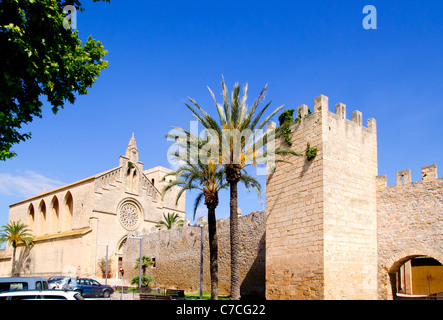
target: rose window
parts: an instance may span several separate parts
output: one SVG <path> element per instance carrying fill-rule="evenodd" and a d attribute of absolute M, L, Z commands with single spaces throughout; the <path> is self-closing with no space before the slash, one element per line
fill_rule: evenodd
<path fill-rule="evenodd" d="M 136 206 L 131 203 L 126 203 L 121 207 L 119 216 L 120 222 L 122 226 L 128 229 L 132 229 L 136 227 L 138 224 L 140 219 L 140 215 L 138 210 Z"/>

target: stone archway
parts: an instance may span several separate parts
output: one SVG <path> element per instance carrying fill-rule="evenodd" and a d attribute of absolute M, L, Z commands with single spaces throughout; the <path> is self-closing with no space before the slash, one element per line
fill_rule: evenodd
<path fill-rule="evenodd" d="M 413 248 L 399 251 L 386 261 L 382 267 L 382 278 L 390 285 L 387 285 L 387 292 L 386 299 L 392 300 L 395 296 L 397 292 L 397 274 L 404 263 L 415 258 L 426 257 L 432 258 L 438 262 L 443 265 L 443 253 L 434 251 L 427 248 Z"/>
<path fill-rule="evenodd" d="M 116 253 L 117 257 L 117 263 L 116 270 L 117 270 L 115 279 L 119 279 L 120 277 L 120 273 L 119 271 L 122 266 L 123 268 L 123 248 L 127 240 L 128 236 L 129 235 L 124 235 L 118 242 Z"/>

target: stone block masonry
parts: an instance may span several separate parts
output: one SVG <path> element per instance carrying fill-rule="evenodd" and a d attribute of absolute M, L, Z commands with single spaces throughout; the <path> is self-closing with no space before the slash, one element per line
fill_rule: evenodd
<path fill-rule="evenodd" d="M 363 113 L 354 110 L 351 121 L 347 119 L 345 103 L 335 105 L 335 114 L 329 111 L 328 98 L 322 95 L 315 99 L 313 114 L 305 104 L 297 108 L 297 121 L 291 124 L 292 148 L 303 153 L 301 157 L 286 157 L 292 164 L 278 163 L 275 171 L 267 176 L 267 211 L 255 212 L 240 218 L 240 253 L 241 293 L 274 299 L 392 299 L 409 271 L 401 266 L 413 258 L 432 258 L 443 264 L 443 178 L 439 179 L 436 164 L 422 167 L 422 181 L 412 182 L 410 169 L 396 172 L 396 185 L 387 187 L 387 175 L 377 176 L 377 132 L 375 119 L 367 119 L 367 128 L 363 124 Z M 65 275 L 88 277 L 100 276 L 96 261 L 105 255 L 103 244 L 109 244 L 109 255 L 113 260 L 110 269 L 114 278 L 120 265 L 125 268 L 125 285 L 139 272 L 133 267 L 139 255 L 139 241 L 130 239 L 132 235 L 143 235 L 143 255 L 155 258 L 155 267 L 148 269 L 146 274 L 154 277 L 156 286 L 198 291 L 200 280 L 200 229 L 187 226 L 166 231 L 151 230 L 163 213 L 176 212 L 184 216 L 185 198 L 175 207 L 174 194 L 160 201 L 161 178 L 170 169 L 159 167 L 143 170 L 143 163 L 139 162 L 135 140 L 133 136 L 118 167 L 59 188 L 39 194 L 10 206 L 9 221 L 24 221 L 33 231 L 35 246 L 27 252 L 19 248 L 16 271 L 22 275 L 44 276 Z M 229 220 L 217 221 L 219 253 L 219 294 L 230 294 L 230 261 Z M 210 291 L 208 228 L 204 222 L 204 291 Z M 8 277 L 11 271 L 12 247 L 0 251 L 0 274 Z M 317 150 L 317 155 L 309 161 L 305 153 L 308 144 Z M 287 143 L 277 140 L 277 146 Z"/>
<path fill-rule="evenodd" d="M 279 163 L 275 172 L 267 176 L 266 277 L 266 299 L 377 299 L 376 187 L 375 180 L 377 173 L 377 154 L 376 123 L 374 119 L 369 119 L 367 128 L 362 126 L 362 113 L 356 110 L 352 116 L 352 121 L 346 119 L 346 106 L 342 103 L 336 105 L 336 113 L 329 112 L 328 97 L 321 95 L 314 100 L 314 112 L 291 124 L 293 148 L 298 151 L 305 151 L 307 143 L 318 149 L 317 157 L 309 162 L 305 155 L 295 158 L 286 157 L 293 164 Z M 286 142 L 280 141 L 276 145 L 282 145 Z"/>
<path fill-rule="evenodd" d="M 378 236 L 378 265 L 379 299 L 391 299 L 395 293 L 395 274 L 403 263 L 412 258 L 420 256 L 427 256 L 435 259 L 443 265 L 443 178 L 438 179 L 436 164 L 422 167 L 422 181 L 411 182 L 411 169 L 396 172 L 397 185 L 387 187 L 387 175 L 377 176 L 377 214 Z"/>
<path fill-rule="evenodd" d="M 411 169 L 396 172 L 396 185 L 388 187 L 386 175 L 378 176 L 376 119 L 368 119 L 365 128 L 362 113 L 354 110 L 350 121 L 346 115 L 346 104 L 338 103 L 335 107 L 335 114 L 329 111 L 328 98 L 322 95 L 314 99 L 313 114 L 305 104 L 297 108 L 297 115 L 300 119 L 290 125 L 292 148 L 302 153 L 301 157 L 288 156 L 283 158 L 293 163 L 277 163 L 276 170 L 267 175 L 267 212 L 256 212 L 240 218 L 242 295 L 260 295 L 270 300 L 347 299 L 353 300 L 372 299 L 391 299 L 395 296 L 399 269 L 406 261 L 419 257 L 433 258 L 443 264 L 443 179 L 439 179 L 436 164 L 422 167 L 422 181 L 411 181 Z M 147 272 L 159 285 L 193 291 L 199 291 L 200 232 L 198 228 L 185 227 L 144 235 L 143 240 L 143 254 L 156 258 L 156 266 Z M 230 282 L 229 220 L 218 221 L 219 253 L 219 294 L 229 294 Z M 138 242 L 128 240 L 124 252 L 124 265 L 128 279 L 139 273 L 133 267 L 138 256 Z M 204 291 L 210 291 L 208 235 L 205 224 Z M 308 160 L 305 153 L 308 143 L 318 151 L 315 158 Z M 276 142 L 276 147 L 287 144 L 282 140 Z M 276 128 L 276 123 L 270 123 L 268 128 Z"/>
<path fill-rule="evenodd" d="M 153 277 L 156 282 L 152 285 L 191 291 L 199 291 L 200 277 L 200 228 L 185 226 L 181 228 L 176 228 L 143 235 L 142 246 L 142 254 L 155 259 L 155 267 L 148 268 L 146 274 Z M 265 211 L 258 211 L 239 218 L 240 246 L 240 255 L 241 295 L 265 296 Z M 219 280 L 218 287 L 220 295 L 230 295 L 230 256 L 229 219 L 217 221 L 218 249 L 218 274 Z M 134 269 L 135 262 L 139 255 L 139 241 L 128 239 L 124 247 L 123 256 L 123 266 L 125 270 L 125 278 L 128 283 L 133 276 L 138 275 L 138 270 Z M 210 291 L 208 227 L 204 221 L 204 264 L 203 287 L 204 291 Z"/>

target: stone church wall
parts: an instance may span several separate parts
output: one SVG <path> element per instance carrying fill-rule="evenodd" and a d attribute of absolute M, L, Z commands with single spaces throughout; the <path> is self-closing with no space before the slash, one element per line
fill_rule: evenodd
<path fill-rule="evenodd" d="M 97 263 L 105 256 L 107 244 L 109 257 L 112 262 L 110 268 L 112 277 L 117 277 L 122 253 L 121 246 L 129 235 L 148 233 L 157 222 L 163 218 L 163 214 L 174 212 L 184 218 L 185 212 L 185 194 L 175 206 L 175 197 L 179 189 L 172 190 L 163 202 L 160 191 L 163 185 L 160 181 L 164 174 L 172 170 L 159 166 L 143 171 L 143 163 L 138 160 L 138 151 L 134 135 L 130 140 L 124 156 L 119 157 L 119 166 L 90 177 L 52 190 L 46 191 L 10 206 L 9 217 L 10 222 L 20 220 L 28 226 L 34 238 L 34 245 L 31 250 L 23 251 L 21 247 L 17 252 L 18 262 L 14 273 L 22 275 L 54 276 L 68 274 L 83 277 L 94 277 L 102 275 Z M 12 265 L 12 247 L 8 245 L 5 249 L 0 251 L 0 276 L 10 275 Z"/>
<path fill-rule="evenodd" d="M 199 291 L 200 277 L 200 244 L 201 230 L 197 227 L 184 226 L 183 228 L 177 228 L 155 232 L 143 236 L 142 245 L 142 254 L 155 259 L 155 266 L 148 269 L 145 273 L 155 279 L 153 286 L 182 289 L 189 291 Z M 265 291 L 265 211 L 260 211 L 239 217 L 240 246 L 240 272 L 242 281 L 241 288 L 242 295 L 252 295 L 264 297 Z M 230 295 L 230 262 L 229 219 L 217 221 L 218 249 L 218 275 L 219 279 L 218 286 L 219 294 Z M 123 266 L 125 270 L 125 279 L 128 283 L 132 277 L 138 275 L 138 269 L 134 269 L 136 259 L 139 257 L 139 240 L 133 239 L 128 239 L 125 244 L 123 257 Z M 208 232 L 208 224 L 204 221 L 204 258 L 203 291 L 210 291 L 209 255 Z"/>
<path fill-rule="evenodd" d="M 92 177 L 49 191 L 45 191 L 38 195 L 10 206 L 9 221 L 16 221 L 20 220 L 29 227 L 35 244 L 31 250 L 23 250 L 22 246 L 18 246 L 16 261 L 16 274 L 48 277 L 64 273 L 74 268 L 77 274 L 91 276 L 94 270 L 93 256 L 91 252 L 91 237 L 93 233 L 90 227 L 89 214 L 93 207 L 93 181 Z M 5 276 L 10 274 L 10 269 L 11 260 L 4 260 L 7 267 L 1 269 L 9 272 L 0 274 Z M 5 253 L 11 254 L 12 247 L 8 246 Z"/>

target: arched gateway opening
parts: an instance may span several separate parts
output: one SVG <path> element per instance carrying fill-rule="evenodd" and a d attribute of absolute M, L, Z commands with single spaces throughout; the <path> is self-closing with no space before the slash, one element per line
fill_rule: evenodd
<path fill-rule="evenodd" d="M 437 293 L 443 292 L 443 260 L 441 255 L 427 252 L 426 254 L 408 254 L 395 260 L 388 271 L 392 293 L 392 298 L 395 299 L 405 298 L 417 296 L 426 296 Z"/>
<path fill-rule="evenodd" d="M 124 235 L 126 236 L 122 237 L 118 243 L 117 248 L 117 266 L 116 279 L 118 279 L 120 274 L 119 271 L 123 266 L 123 248 L 126 243 L 128 235 Z"/>

